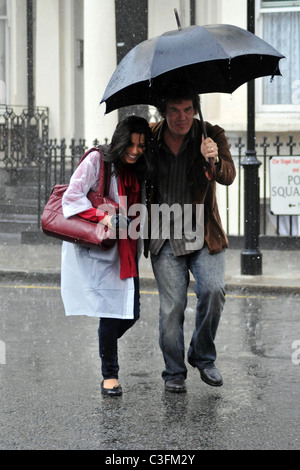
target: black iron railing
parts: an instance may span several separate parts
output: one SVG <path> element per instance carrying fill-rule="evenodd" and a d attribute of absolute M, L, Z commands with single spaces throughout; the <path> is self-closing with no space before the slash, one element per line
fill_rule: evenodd
<path fill-rule="evenodd" d="M 260 190 L 260 235 L 276 235 L 293 236 L 300 235 L 300 227 L 298 219 L 300 216 L 276 215 L 271 214 L 270 209 L 270 158 L 274 156 L 293 156 L 300 155 L 300 143 L 296 142 L 293 135 L 290 135 L 286 141 L 282 140 L 279 134 L 273 139 L 269 138 L 265 136 L 256 144 L 257 158 L 261 163 L 259 170 Z M 224 188 L 218 188 L 220 193 L 226 198 L 226 207 L 222 209 L 221 203 L 221 216 L 227 233 L 231 235 L 243 235 L 244 208 L 243 199 L 244 195 L 243 180 L 243 169 L 241 164 L 245 156 L 245 151 L 246 143 L 241 136 L 236 139 L 229 139 L 232 153 L 234 157 L 237 173 L 236 179 L 232 186 Z"/>
<path fill-rule="evenodd" d="M 76 167 L 80 158 L 87 149 L 87 145 L 85 139 L 73 140 L 67 143 L 66 140 L 48 139 L 48 108 L 35 108 L 31 116 L 27 108 L 4 106 L 0 106 L 0 169 L 11 170 L 30 168 L 35 171 L 38 191 L 37 197 L 37 213 L 38 227 L 40 227 L 40 218 L 44 206 L 54 185 L 68 183 L 71 175 Z M 261 163 L 259 169 L 260 191 L 260 236 L 274 236 L 299 237 L 300 231 L 299 216 L 274 216 L 270 211 L 270 173 L 269 162 L 271 156 L 291 156 L 300 155 L 300 143 L 291 135 L 285 140 L 279 134 L 275 137 L 263 137 L 256 143 L 257 158 Z M 245 157 L 246 141 L 241 137 L 229 138 L 229 142 L 237 170 L 237 178 L 230 187 L 224 187 L 217 185 L 219 208 L 225 230 L 230 236 L 237 237 L 244 235 L 244 186 L 242 161 Z M 99 145 L 100 141 L 94 140 L 93 146 Z"/>
<path fill-rule="evenodd" d="M 277 235 L 294 236 L 298 235 L 298 216 L 273 216 L 270 211 L 270 196 L 269 163 L 271 156 L 280 155 L 295 155 L 300 153 L 300 148 L 290 135 L 287 142 L 281 141 L 280 136 L 276 136 L 275 141 L 271 142 L 267 137 L 263 137 L 261 142 L 257 143 L 257 157 L 261 164 L 259 172 L 260 184 L 260 234 L 265 235 Z M 68 182 L 79 160 L 87 148 L 85 140 L 81 139 L 77 143 L 73 139 L 68 146 L 64 139 L 59 142 L 52 140 L 47 142 L 39 159 L 40 186 L 41 193 L 40 198 L 40 210 L 47 199 L 54 184 L 62 184 Z M 243 236 L 244 207 L 243 200 L 244 195 L 243 180 L 243 169 L 241 163 L 244 158 L 245 143 L 242 137 L 235 139 L 229 139 L 230 144 L 237 171 L 236 181 L 229 187 L 218 186 L 218 193 L 219 209 L 225 230 L 230 235 Z M 95 140 L 92 145 L 98 146 L 99 142 Z"/>
<path fill-rule="evenodd" d="M 31 110 L 26 107 L 20 106 L 0 105 L 0 163 L 1 167 L 15 169 L 21 167 L 22 168 L 36 164 L 40 148 L 44 145 L 48 138 L 49 118 L 49 111 L 47 107 L 36 107 Z"/>

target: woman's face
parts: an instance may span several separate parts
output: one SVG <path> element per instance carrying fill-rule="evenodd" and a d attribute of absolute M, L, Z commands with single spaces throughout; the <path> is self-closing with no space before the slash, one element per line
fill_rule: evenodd
<path fill-rule="evenodd" d="M 146 145 L 145 144 L 145 138 L 144 134 L 132 133 L 131 136 L 131 141 L 129 145 L 127 147 L 125 153 L 122 157 L 122 159 L 125 163 L 129 164 L 133 164 L 137 162 L 137 161 L 143 153 L 145 149 Z"/>

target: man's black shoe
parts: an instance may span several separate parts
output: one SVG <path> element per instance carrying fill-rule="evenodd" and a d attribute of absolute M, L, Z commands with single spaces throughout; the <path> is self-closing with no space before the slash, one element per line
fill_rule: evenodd
<path fill-rule="evenodd" d="M 222 386 L 223 384 L 223 380 L 221 375 L 218 370 L 214 365 L 213 367 L 202 369 L 200 369 L 200 375 L 202 380 L 206 383 L 212 386 Z"/>
<path fill-rule="evenodd" d="M 170 379 L 165 382 L 165 390 L 174 393 L 182 393 L 186 392 L 185 380 L 181 378 L 173 378 L 175 379 Z"/>

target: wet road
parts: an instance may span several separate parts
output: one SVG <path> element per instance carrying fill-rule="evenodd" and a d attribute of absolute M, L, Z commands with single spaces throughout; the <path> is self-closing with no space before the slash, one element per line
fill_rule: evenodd
<path fill-rule="evenodd" d="M 98 356 L 98 320 L 85 317 L 65 318 L 58 286 L 52 285 L 20 286 L 18 282 L 6 284 L 2 282 L 0 286 L 0 395 L 1 399 L 0 422 L 0 449 L 50 449 L 147 450 L 169 450 L 175 452 L 186 450 L 300 449 L 299 427 L 300 421 L 299 401 L 300 349 L 299 297 L 279 295 L 251 295 L 229 293 L 217 338 L 218 358 L 217 362 L 224 379 L 223 387 L 213 388 L 201 381 L 197 371 L 188 366 L 187 393 L 176 395 L 164 392 L 161 372 L 163 365 L 158 343 L 157 319 L 158 313 L 158 293 L 144 286 L 142 293 L 142 316 L 138 323 L 121 339 L 119 348 L 120 378 L 123 388 L 123 397 L 114 399 L 103 398 L 100 393 L 100 362 Z M 193 326 L 196 297 L 191 294 L 186 312 L 185 332 L 187 349 Z"/>

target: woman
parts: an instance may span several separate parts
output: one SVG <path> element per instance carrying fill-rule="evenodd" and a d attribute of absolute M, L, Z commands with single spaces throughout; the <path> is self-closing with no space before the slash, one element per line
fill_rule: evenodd
<path fill-rule="evenodd" d="M 122 395 L 122 388 L 118 381 L 119 370 L 117 348 L 118 339 L 132 326 L 139 317 L 140 312 L 139 297 L 139 286 L 137 262 L 140 252 L 137 240 L 124 235 L 118 237 L 117 243 L 108 250 L 99 247 L 89 248 L 65 242 L 62 246 L 61 289 L 66 315 L 84 315 L 100 317 L 99 333 L 99 350 L 101 361 L 103 379 L 101 383 L 101 391 L 103 395 L 118 396 Z M 141 201 L 145 179 L 150 172 L 150 150 L 151 132 L 146 120 L 136 116 L 129 116 L 117 125 L 110 145 L 100 146 L 103 159 L 111 168 L 109 196 L 118 203 L 123 202 L 123 196 L 127 196 L 127 208 Z M 63 211 L 66 218 L 76 214 L 96 222 L 100 221 L 113 229 L 119 229 L 118 225 L 125 221 L 125 226 L 130 220 L 123 215 L 122 219 L 102 213 L 93 207 L 87 196 L 90 189 L 94 190 L 98 187 L 101 161 L 101 157 L 99 151 L 92 151 L 77 168 L 72 177 L 68 188 L 63 198 Z"/>

